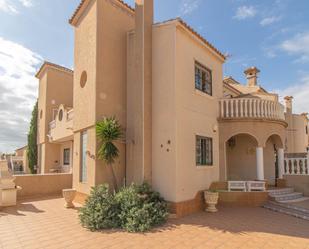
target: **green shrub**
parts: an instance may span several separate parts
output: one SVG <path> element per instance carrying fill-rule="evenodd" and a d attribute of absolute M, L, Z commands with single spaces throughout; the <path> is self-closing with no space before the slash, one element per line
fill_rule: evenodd
<path fill-rule="evenodd" d="M 29 131 L 28 134 L 27 156 L 28 161 L 29 165 L 28 167 L 29 167 L 31 174 L 35 174 L 37 173 L 37 169 L 36 168 L 38 159 L 37 158 L 38 153 L 37 148 L 37 130 L 38 110 L 38 103 L 37 101 L 33 109 L 32 114 Z"/>
<path fill-rule="evenodd" d="M 120 206 L 120 210 L 121 210 L 119 215 L 121 223 L 122 228 L 123 228 L 130 232 L 143 232 L 148 230 L 155 226 L 162 224 L 166 221 L 167 215 L 167 205 L 163 198 L 160 197 L 159 193 L 153 191 L 148 184 L 145 183 L 139 186 L 134 184 L 127 188 L 122 189 L 121 191 L 116 194 L 116 199 Z"/>
<path fill-rule="evenodd" d="M 163 198 L 157 192 L 153 191 L 148 184 L 144 184 L 140 185 L 131 185 L 130 187 L 122 188 L 117 194 L 109 194 L 108 188 L 106 185 L 93 188 L 91 195 L 82 209 L 81 208 L 80 215 L 81 223 L 86 227 L 92 230 L 97 230 L 105 228 L 115 228 L 117 227 L 122 228 L 130 232 L 144 232 L 151 229 L 151 228 L 162 224 L 166 221 L 168 213 L 167 210 L 167 205 Z"/>
<path fill-rule="evenodd" d="M 85 205 L 79 211 L 79 217 L 82 225 L 93 231 L 94 230 L 98 230 L 111 228 L 115 228 L 119 227 L 120 223 L 118 216 L 119 211 L 118 209 L 118 205 L 115 200 L 114 195 L 110 194 L 109 191 L 108 185 L 99 185 L 99 186 L 92 188 L 90 195 L 87 199 Z"/>

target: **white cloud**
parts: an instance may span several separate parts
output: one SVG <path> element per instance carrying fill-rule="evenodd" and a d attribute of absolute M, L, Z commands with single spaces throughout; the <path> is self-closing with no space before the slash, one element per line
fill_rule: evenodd
<path fill-rule="evenodd" d="M 267 26 L 272 24 L 281 20 L 281 17 L 279 16 L 273 16 L 264 18 L 260 21 L 260 25 L 263 26 Z"/>
<path fill-rule="evenodd" d="M 17 14 L 18 12 L 14 4 L 12 4 L 10 0 L 0 0 L 0 11 L 1 11 L 12 14 Z"/>
<path fill-rule="evenodd" d="M 33 6 L 33 0 L 0 0 L 0 11 L 5 12 L 11 14 L 17 14 L 19 13 L 18 6 L 16 5 L 20 4 L 25 7 L 28 8 Z"/>
<path fill-rule="evenodd" d="M 253 6 L 242 6 L 238 7 L 238 8 L 234 17 L 234 19 L 243 20 L 245 19 L 254 17 L 257 13 L 257 11 L 255 7 Z"/>
<path fill-rule="evenodd" d="M 33 106 L 37 97 L 37 92 L 38 82 L 35 78 L 34 75 L 38 66 L 42 61 L 42 57 L 29 49 L 17 43 L 4 39 L 0 37 L 0 121 L 0 151 L 9 152 L 25 144 L 26 142 L 30 119 Z"/>
<path fill-rule="evenodd" d="M 32 0 L 19 0 L 23 6 L 28 7 L 32 7 L 33 5 L 33 4 Z"/>
<path fill-rule="evenodd" d="M 295 36 L 292 38 L 284 41 L 280 46 L 281 49 L 289 53 L 289 54 L 299 56 L 296 62 L 308 62 L 309 60 L 309 30 L 308 32 L 300 33 Z"/>
<path fill-rule="evenodd" d="M 200 2 L 200 0 L 183 0 L 181 1 L 180 10 L 180 14 L 182 15 L 186 15 L 190 14 L 196 10 L 199 6 Z"/>
<path fill-rule="evenodd" d="M 280 95 L 281 102 L 284 102 L 283 99 L 286 96 L 292 96 L 294 97 L 293 102 L 293 112 L 296 113 L 300 113 L 309 112 L 309 97 L 308 99 L 309 93 L 309 72 L 308 74 L 303 76 L 299 81 L 300 82 L 296 83 L 292 86 L 282 90 L 277 90 L 273 91 L 276 92 Z"/>

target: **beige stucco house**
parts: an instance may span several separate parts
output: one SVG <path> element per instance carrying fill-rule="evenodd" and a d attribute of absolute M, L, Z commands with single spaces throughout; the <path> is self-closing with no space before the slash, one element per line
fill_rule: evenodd
<path fill-rule="evenodd" d="M 39 80 L 39 118 L 38 123 L 39 165 L 41 173 L 73 171 L 73 186 L 81 195 L 89 194 L 91 187 L 103 183 L 112 183 L 110 169 L 97 157 L 98 141 L 95 132 L 95 123 L 107 116 L 116 116 L 126 133 L 125 141 L 119 141 L 120 156 L 114 165 L 119 185 L 148 182 L 177 208 L 194 206 L 196 197 L 199 191 L 209 188 L 213 182 L 231 180 L 266 180 L 272 185 L 288 171 L 285 159 L 295 153 L 301 153 L 306 156 L 308 145 L 308 120 L 306 114 L 298 115 L 292 113 L 292 97 L 286 97 L 286 109 L 280 102 L 277 94 L 267 92 L 258 82 L 259 71 L 255 66 L 244 71 L 247 81 L 244 85 L 231 77 L 223 78 L 223 65 L 226 59 L 223 54 L 181 19 L 175 19 L 153 24 L 153 0 L 136 0 L 135 10 L 120 0 L 82 0 L 69 22 L 75 31 L 74 56 L 74 71 L 48 62 L 44 63 L 36 76 Z"/>

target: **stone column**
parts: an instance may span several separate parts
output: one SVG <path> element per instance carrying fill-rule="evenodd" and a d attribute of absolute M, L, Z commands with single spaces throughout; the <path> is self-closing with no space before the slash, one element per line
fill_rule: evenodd
<path fill-rule="evenodd" d="M 279 148 L 278 151 L 278 178 L 281 179 L 283 178 L 284 168 L 284 150 L 283 148 Z"/>
<path fill-rule="evenodd" d="M 257 180 L 264 180 L 264 164 L 263 151 L 263 147 L 257 147 L 256 150 L 256 158 L 257 174 Z"/>

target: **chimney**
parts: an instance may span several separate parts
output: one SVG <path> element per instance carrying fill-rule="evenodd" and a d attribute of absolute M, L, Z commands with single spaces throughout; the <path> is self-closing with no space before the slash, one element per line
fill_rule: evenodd
<path fill-rule="evenodd" d="M 153 20 L 153 0 L 135 0 L 135 38 L 136 40 L 135 45 L 136 61 L 135 59 L 136 67 L 136 80 L 135 84 L 140 91 L 138 94 L 141 98 L 139 102 L 138 115 L 141 123 L 141 127 L 139 136 L 141 139 L 140 143 L 142 159 L 140 167 L 142 167 L 142 177 L 141 182 L 145 181 L 151 184 L 152 178 L 152 42 Z"/>
<path fill-rule="evenodd" d="M 283 99 L 285 100 L 286 112 L 288 114 L 292 114 L 292 103 L 293 97 L 291 96 L 287 96 Z"/>
<path fill-rule="evenodd" d="M 256 86 L 257 86 L 257 82 L 258 74 L 260 71 L 258 68 L 254 67 L 249 67 L 251 68 L 246 69 L 244 72 L 246 76 L 247 80 L 247 86 L 251 87 Z"/>

